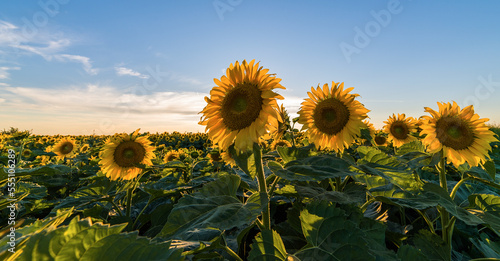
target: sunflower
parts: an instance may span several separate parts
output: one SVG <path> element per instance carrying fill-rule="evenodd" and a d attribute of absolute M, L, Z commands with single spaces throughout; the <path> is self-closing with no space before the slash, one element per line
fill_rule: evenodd
<path fill-rule="evenodd" d="M 292 145 L 289 141 L 280 139 L 281 140 L 274 140 L 270 145 L 270 149 L 272 150 L 276 150 L 278 146 L 280 146 L 291 147 Z"/>
<path fill-rule="evenodd" d="M 28 149 L 24 149 L 22 153 L 22 157 L 26 158 L 30 158 L 32 154 L 32 151 Z"/>
<path fill-rule="evenodd" d="M 90 148 L 89 144 L 85 144 L 80 148 L 80 152 L 82 153 L 86 153 L 89 149 Z"/>
<path fill-rule="evenodd" d="M 372 123 L 367 120 L 365 120 L 362 122 L 366 125 L 365 126 L 364 128 L 368 129 L 369 133 L 372 138 L 372 140 L 375 136 L 376 130 Z"/>
<path fill-rule="evenodd" d="M 374 139 L 375 145 L 380 146 L 387 146 L 387 138 L 384 134 L 383 132 L 378 132 L 380 133 L 375 134 Z"/>
<path fill-rule="evenodd" d="M 163 159 L 163 162 L 166 163 L 179 159 L 179 152 L 175 150 L 169 150 L 165 155 Z"/>
<path fill-rule="evenodd" d="M 332 82 L 332 88 L 329 88 L 328 84 L 324 84 L 322 89 L 318 86 L 316 90 L 312 87 L 308 95 L 310 98 L 305 99 L 298 114 L 299 118 L 298 123 L 303 124 L 302 130 L 307 130 L 307 134 L 310 142 L 313 142 L 318 149 L 334 149 L 332 150 L 343 152 L 344 148 L 348 148 L 355 139 L 355 137 L 360 135 L 360 131 L 365 125 L 362 121 L 366 118 L 369 111 L 359 101 L 355 100 L 358 94 L 349 94 L 353 87 L 344 90 L 344 84 Z"/>
<path fill-rule="evenodd" d="M 222 76 L 220 80 L 214 79 L 216 86 L 210 92 L 210 98 L 205 97 L 205 101 L 209 104 L 199 113 L 204 113 L 200 120 L 199 124 L 206 125 L 206 130 L 211 140 L 223 150 L 227 150 L 234 140 L 236 151 L 252 150 L 253 143 L 258 143 L 260 137 L 268 132 L 274 132 L 278 127 L 278 122 L 283 122 L 277 111 L 278 107 L 276 100 L 284 98 L 271 90 L 278 88 L 285 89 L 280 83 L 281 79 L 277 78 L 274 75 L 266 73 L 270 70 L 261 68 L 253 59 L 249 64 L 244 60 L 241 64 L 237 61 L 226 70 L 226 75 Z"/>
<path fill-rule="evenodd" d="M 289 116 L 282 103 L 279 108 L 278 106 L 278 112 L 282 121 L 283 122 L 279 122 L 278 125 L 277 129 L 274 131 L 273 136 L 274 139 L 277 140 L 281 139 L 282 137 L 288 129 L 291 129 L 291 125 Z"/>
<path fill-rule="evenodd" d="M 494 133 L 484 124 L 490 119 L 480 119 L 478 115 L 474 113 L 474 109 L 472 105 L 466 107 L 462 109 L 453 100 L 453 104 L 449 103 L 442 103 L 438 102 L 439 112 L 435 111 L 431 108 L 425 107 L 425 111 L 433 116 L 424 116 L 424 122 L 421 126 L 422 130 L 421 134 L 427 136 L 421 141 L 426 145 L 429 152 L 434 153 L 443 150 L 443 155 L 447 158 L 447 162 L 458 166 L 466 162 L 471 166 L 476 166 L 485 161 L 489 151 L 491 150 L 490 142 L 499 141 L 494 137 Z"/>
<path fill-rule="evenodd" d="M 63 138 L 53 147 L 52 151 L 56 154 L 58 159 L 70 158 L 74 156 L 76 151 L 77 151 L 77 147 L 74 140 L 71 138 L 65 137 L 67 138 Z"/>
<path fill-rule="evenodd" d="M 236 162 L 232 156 L 228 151 L 224 151 L 226 152 L 222 152 L 220 155 L 221 158 L 224 162 L 232 167 L 236 167 L 237 166 Z"/>
<path fill-rule="evenodd" d="M 397 116 L 394 114 L 386 121 L 383 122 L 387 124 L 383 127 L 383 131 L 388 134 L 388 141 L 393 143 L 394 147 L 399 147 L 406 143 L 416 140 L 416 137 L 412 136 L 411 134 L 416 132 L 416 120 L 412 117 L 406 117 L 405 114 L 398 114 Z"/>
<path fill-rule="evenodd" d="M 100 163 L 102 172 L 112 180 L 122 179 L 127 180 L 131 180 L 141 173 L 142 169 L 136 166 L 142 164 L 150 166 L 152 165 L 151 159 L 155 157 L 154 151 L 154 147 L 150 146 L 150 142 L 147 135 L 143 136 L 138 136 L 139 129 L 131 134 L 118 134 L 108 139 L 104 145 L 103 149 L 100 153 Z"/>

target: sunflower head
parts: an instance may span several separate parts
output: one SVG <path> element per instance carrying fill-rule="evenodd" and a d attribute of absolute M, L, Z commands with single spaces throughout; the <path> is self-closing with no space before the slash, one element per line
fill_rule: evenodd
<path fill-rule="evenodd" d="M 85 145 L 81 146 L 80 151 L 81 153 L 85 153 L 88 152 L 89 148 L 90 148 L 89 144 L 83 144 Z"/>
<path fill-rule="evenodd" d="M 319 85 L 315 90 L 312 86 L 311 91 L 307 93 L 310 98 L 305 99 L 298 114 L 299 118 L 298 122 L 303 125 L 302 130 L 306 130 L 310 141 L 314 143 L 317 148 L 330 149 L 341 152 L 352 144 L 356 137 L 360 135 L 360 131 L 365 125 L 362 121 L 366 118 L 369 111 L 359 102 L 355 98 L 360 95 L 348 93 L 354 88 L 352 87 L 344 90 L 344 84 L 332 82 L 331 88 L 325 83 L 321 89 Z"/>
<path fill-rule="evenodd" d="M 232 156 L 229 152 L 230 151 L 224 151 L 226 152 L 222 152 L 220 155 L 221 158 L 224 162 L 232 167 L 236 167 L 237 166 L 236 162 Z"/>
<path fill-rule="evenodd" d="M 77 150 L 77 146 L 75 142 L 72 138 L 66 137 L 64 138 L 63 138 L 53 147 L 52 151 L 56 154 L 58 159 L 70 158 L 74 156 Z"/>
<path fill-rule="evenodd" d="M 138 129 L 133 134 L 118 134 L 108 139 L 105 144 L 103 149 L 100 153 L 100 161 L 101 169 L 106 176 L 113 180 L 121 179 L 126 180 L 132 179 L 139 175 L 142 171 L 142 169 L 136 166 L 140 164 L 151 166 L 152 164 L 151 159 L 155 157 L 154 151 L 154 147 L 150 146 L 150 142 L 147 135 L 143 136 L 138 135 Z"/>
<path fill-rule="evenodd" d="M 169 150 L 165 155 L 163 159 L 163 162 L 166 163 L 179 159 L 179 152 L 175 150 Z"/>
<path fill-rule="evenodd" d="M 22 153 L 22 157 L 27 158 L 31 157 L 32 153 L 32 151 L 28 149 L 24 149 Z"/>
<path fill-rule="evenodd" d="M 485 161 L 489 151 L 491 150 L 490 142 L 499 141 L 494 137 L 494 133 L 484 124 L 489 120 L 484 118 L 482 119 L 475 113 L 472 105 L 466 107 L 462 109 L 453 101 L 453 103 L 437 103 L 440 111 L 435 111 L 431 108 L 425 107 L 425 111 L 431 114 L 431 116 L 424 116 L 422 125 L 421 126 L 422 130 L 421 134 L 426 136 L 422 141 L 429 151 L 432 153 L 442 150 L 448 162 L 458 166 L 466 162 L 471 166 L 476 166 Z"/>
<path fill-rule="evenodd" d="M 199 113 L 203 113 L 199 124 L 206 125 L 206 130 L 210 139 L 224 151 L 234 142 L 236 151 L 252 150 L 253 143 L 259 142 L 259 137 L 278 128 L 278 122 L 283 122 L 277 111 L 278 107 L 276 99 L 283 99 L 283 97 L 272 90 L 278 88 L 285 89 L 280 83 L 281 79 L 277 78 L 273 75 L 268 73 L 269 69 L 264 69 L 257 64 L 253 59 L 249 64 L 244 60 L 241 64 L 238 62 L 231 64 L 226 71 L 226 75 L 222 76 L 220 80 L 214 79 L 216 86 L 210 92 L 210 98 L 205 97 L 205 101 L 209 104 Z"/>
<path fill-rule="evenodd" d="M 275 140 L 271 143 L 270 148 L 272 150 L 276 150 L 278 146 L 280 146 L 291 147 L 292 145 L 289 141 L 280 139 L 281 140 Z"/>
<path fill-rule="evenodd" d="M 375 134 L 373 141 L 375 142 L 375 145 L 380 146 L 387 146 L 387 138 L 385 133 L 381 132 Z"/>
<path fill-rule="evenodd" d="M 394 114 L 386 121 L 383 122 L 387 124 L 383 127 L 383 131 L 388 134 L 388 141 L 393 143 L 394 147 L 399 147 L 406 143 L 407 143 L 417 139 L 412 134 L 416 132 L 416 120 L 412 117 L 406 117 L 405 114 L 398 114 L 397 116 Z"/>

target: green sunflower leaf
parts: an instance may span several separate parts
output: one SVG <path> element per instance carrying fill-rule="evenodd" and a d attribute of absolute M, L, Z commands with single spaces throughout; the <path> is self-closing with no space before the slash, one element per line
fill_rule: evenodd
<path fill-rule="evenodd" d="M 81 260 L 83 254 L 97 242 L 102 239 L 112 234 L 117 234 L 124 228 L 126 224 L 111 226 L 98 223 L 94 224 L 89 219 L 79 220 L 78 215 L 66 226 L 55 228 L 48 228 L 30 236 L 28 240 L 22 249 L 22 253 L 15 260 L 49 260 L 54 259 L 75 260 Z"/>
<path fill-rule="evenodd" d="M 264 230 L 256 236 L 253 241 L 251 245 L 251 251 L 249 252 L 248 261 L 259 260 L 279 260 L 283 261 L 288 260 L 299 260 L 298 258 L 288 255 L 282 240 L 280 236 L 276 231 L 272 230 Z"/>
<path fill-rule="evenodd" d="M 277 170 L 275 174 L 284 179 L 291 181 L 320 181 L 331 178 L 350 176 L 359 174 L 349 170 L 350 164 L 344 160 L 337 157 L 326 155 L 322 155 L 320 156 L 314 156 L 288 162 L 283 170 Z"/>
<path fill-rule="evenodd" d="M 178 239 L 185 240 L 191 240 L 194 235 L 196 237 L 201 236 L 205 238 L 204 240 L 210 240 L 211 234 L 215 235 L 218 230 L 228 230 L 233 228 L 251 224 L 260 214 L 267 201 L 256 193 L 249 198 L 246 203 L 242 203 L 236 196 L 236 190 L 239 186 L 240 180 L 239 176 L 232 175 L 223 176 L 217 180 L 207 184 L 201 191 L 186 195 L 176 204 L 172 210 L 164 227 L 157 237 Z M 206 233 L 210 234 L 208 236 L 202 235 Z"/>
<path fill-rule="evenodd" d="M 378 260 L 397 260 L 395 253 L 387 249 L 385 245 L 385 226 L 367 218 L 363 218 L 360 213 L 348 213 L 342 209 L 334 207 L 332 203 L 325 201 L 318 202 L 316 201 L 300 212 L 300 217 L 303 233 L 308 243 L 304 248 L 294 254 L 301 259 L 308 258 L 308 260 Z"/>

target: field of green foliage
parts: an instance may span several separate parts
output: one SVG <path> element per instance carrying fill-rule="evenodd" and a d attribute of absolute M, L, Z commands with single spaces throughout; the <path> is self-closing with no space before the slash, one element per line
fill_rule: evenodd
<path fill-rule="evenodd" d="M 71 157 L 59 158 L 52 149 L 64 136 L 39 136 L 13 129 L 0 134 L 0 188 L 3 192 L 0 201 L 0 260 L 319 260 L 483 260 L 500 257 L 500 143 L 491 143 L 490 160 L 476 167 L 445 165 L 448 191 L 440 186 L 438 165 L 442 156 L 428 153 L 419 139 L 396 148 L 391 145 L 377 146 L 367 130 L 343 153 L 319 151 L 297 129 L 289 128 L 280 142 L 266 140 L 254 145 L 254 150 L 225 157 L 212 144 L 205 133 L 139 133 L 150 141 L 155 156 L 150 166 L 143 165 L 139 178 L 131 180 L 112 180 L 104 175 L 100 165 L 101 153 L 108 136 L 71 136 L 75 142 Z M 446 210 L 450 218 L 446 230 L 452 231 L 451 252 L 443 241 L 440 209 Z M 258 172 L 265 174 L 266 195 L 259 189 Z M 269 215 L 270 229 L 266 229 L 264 214 Z M 499 138 L 500 129 L 491 128 Z"/>

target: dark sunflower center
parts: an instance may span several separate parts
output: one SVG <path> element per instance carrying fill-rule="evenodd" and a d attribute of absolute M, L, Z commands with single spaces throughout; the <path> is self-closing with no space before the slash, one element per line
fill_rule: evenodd
<path fill-rule="evenodd" d="M 141 144 L 134 141 L 124 141 L 117 146 L 115 150 L 113 155 L 114 161 L 118 166 L 123 167 L 130 167 L 134 166 L 139 163 L 144 159 L 146 152 L 144 148 Z"/>
<path fill-rule="evenodd" d="M 391 133 L 396 139 L 401 140 L 405 140 L 409 135 L 409 130 L 407 124 L 403 121 L 397 121 L 393 122 L 390 128 L 390 131 Z"/>
<path fill-rule="evenodd" d="M 386 140 L 387 139 L 383 136 L 376 136 L 374 140 L 377 145 L 381 145 L 385 144 Z"/>
<path fill-rule="evenodd" d="M 210 156 L 212 160 L 218 162 L 222 160 L 220 153 L 210 153 Z"/>
<path fill-rule="evenodd" d="M 71 153 L 71 152 L 73 149 L 73 144 L 70 142 L 64 142 L 61 146 L 61 153 L 63 154 L 67 154 Z"/>
<path fill-rule="evenodd" d="M 466 149 L 473 144 L 474 140 L 474 134 L 471 129 L 466 122 L 461 119 L 457 117 L 446 116 L 440 118 L 436 123 L 436 129 L 437 139 L 445 146 L 458 150 Z"/>
<path fill-rule="evenodd" d="M 231 130 L 241 130 L 251 125 L 258 117 L 261 111 L 263 104 L 263 99 L 257 85 L 248 83 L 241 83 L 231 90 L 229 92 L 224 99 L 222 103 L 222 116 L 224 125 Z"/>
<path fill-rule="evenodd" d="M 350 113 L 348 107 L 343 103 L 337 99 L 331 98 L 327 99 L 319 102 L 313 112 L 313 116 L 314 122 L 317 128 L 322 132 L 329 135 L 334 135 L 342 131 L 342 129 L 346 126 L 348 122 L 350 117 Z"/>
<path fill-rule="evenodd" d="M 172 153 L 171 155 L 170 153 L 167 157 L 166 161 L 169 162 L 174 160 L 177 159 L 177 155 Z"/>

